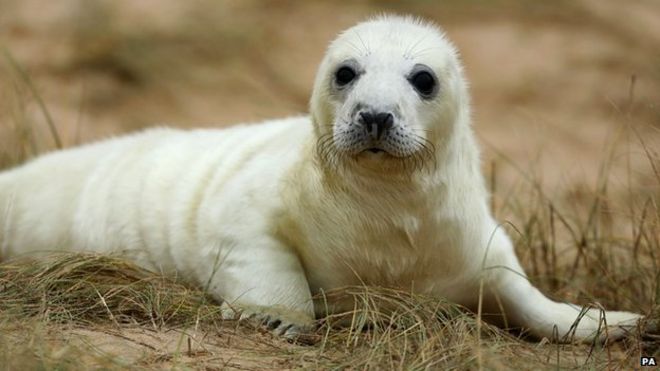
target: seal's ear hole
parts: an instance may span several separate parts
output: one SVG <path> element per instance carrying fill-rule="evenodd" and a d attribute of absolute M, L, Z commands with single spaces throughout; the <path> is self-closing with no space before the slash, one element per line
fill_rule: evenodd
<path fill-rule="evenodd" d="M 338 86 L 343 86 L 348 84 L 352 81 L 354 80 L 357 75 L 355 71 L 352 67 L 347 66 L 343 66 L 336 71 L 335 76 L 335 80 Z"/>

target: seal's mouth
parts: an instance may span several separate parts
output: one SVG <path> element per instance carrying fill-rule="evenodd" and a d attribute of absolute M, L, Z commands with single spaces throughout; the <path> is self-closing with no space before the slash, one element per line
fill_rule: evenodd
<path fill-rule="evenodd" d="M 394 157 L 393 154 L 386 149 L 376 144 L 372 144 L 371 146 L 366 147 L 355 154 L 358 157 L 372 157 L 382 159 L 386 157 Z"/>

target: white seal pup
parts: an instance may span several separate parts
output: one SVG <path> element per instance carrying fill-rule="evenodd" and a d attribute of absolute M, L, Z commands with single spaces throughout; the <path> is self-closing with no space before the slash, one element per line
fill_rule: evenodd
<path fill-rule="evenodd" d="M 68 150 L 51 153 L 0 175 L 0 251 L 4 257 L 43 250 L 64 249 L 104 252 L 122 251 L 144 266 L 177 274 L 207 287 L 228 308 L 232 308 L 264 321 L 277 333 L 291 338 L 309 329 L 315 318 L 314 294 L 343 286 L 361 284 L 395 287 L 444 298 L 474 309 L 483 283 L 483 304 L 503 309 L 510 324 L 527 328 L 538 337 L 561 336 L 574 329 L 576 339 L 587 340 L 603 335 L 601 314 L 605 314 L 610 339 L 621 337 L 638 322 L 640 314 L 589 309 L 579 321 L 580 306 L 551 301 L 529 283 L 515 255 L 511 241 L 490 214 L 477 146 L 471 128 L 469 95 L 456 49 L 436 27 L 411 18 L 384 16 L 361 23 L 340 34 L 330 46 L 320 66 L 312 94 L 310 115 L 218 130 L 193 130 L 157 129 Z"/>

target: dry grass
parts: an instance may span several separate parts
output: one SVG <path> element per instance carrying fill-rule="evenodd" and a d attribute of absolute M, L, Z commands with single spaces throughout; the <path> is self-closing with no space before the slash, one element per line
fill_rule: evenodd
<path fill-rule="evenodd" d="M 93 365 L 107 367 L 151 367 L 174 366 L 200 368 L 221 367 L 228 360 L 221 356 L 233 345 L 223 340 L 229 336 L 250 339 L 269 346 L 256 352 L 247 350 L 235 356 L 233 363 L 256 363 L 259 368 L 268 366 L 259 363 L 260 358 L 277 359 L 279 365 L 288 368 L 308 367 L 372 369 L 423 369 L 428 367 L 444 369 L 495 369 L 541 367 L 601 367 L 631 364 L 642 345 L 638 339 L 631 339 L 624 345 L 607 348 L 527 342 L 478 320 L 474 315 L 452 304 L 440 300 L 388 289 L 355 287 L 328 294 L 352 296 L 358 304 L 353 312 L 347 313 L 353 326 L 341 328 L 333 327 L 339 316 L 322 319 L 318 332 L 322 339 L 315 346 L 296 346 L 274 338 L 264 332 L 246 327 L 237 332 L 236 323 L 219 319 L 219 306 L 208 300 L 204 293 L 137 267 L 118 258 L 96 255 L 58 254 L 35 262 L 11 262 L 0 267 L 0 345 L 0 364 L 9 365 L 8 369 L 27 364 L 44 369 L 82 369 Z M 138 354 L 126 356 L 127 349 L 115 348 L 115 353 L 109 352 L 91 338 L 85 342 L 76 339 L 76 329 L 88 329 L 95 335 L 108 333 L 124 337 L 128 349 L 141 341 L 134 331 L 136 327 L 156 333 L 175 332 L 179 344 L 174 350 L 148 345 Z M 203 351 L 192 351 L 183 341 L 192 336 Z"/>
<path fill-rule="evenodd" d="M 72 323 L 83 325 L 106 320 L 118 326 L 127 323 L 143 326 L 149 326 L 157 330 L 166 326 L 187 325 L 215 319 L 218 314 L 217 307 L 208 304 L 209 300 L 202 293 L 137 267 L 120 259 L 106 256 L 63 254 L 37 262 L 13 261 L 2 266 L 0 311 L 8 315 L 23 317 L 37 317 L 49 323 Z"/>

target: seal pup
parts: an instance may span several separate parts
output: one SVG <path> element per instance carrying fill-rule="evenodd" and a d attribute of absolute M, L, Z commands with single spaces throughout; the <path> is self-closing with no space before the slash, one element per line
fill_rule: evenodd
<path fill-rule="evenodd" d="M 551 301 L 529 283 L 517 259 L 509 237 L 491 216 L 476 143 L 471 127 L 469 95 L 456 49 L 437 27 L 409 17 L 383 16 L 359 24 L 340 34 L 330 45 L 317 73 L 310 104 L 310 115 L 224 129 L 186 131 L 162 128 L 49 154 L 0 175 L 1 254 L 6 257 L 43 250 L 64 249 L 109 253 L 118 251 L 146 267 L 174 273 L 208 287 L 229 316 L 235 313 L 264 322 L 276 333 L 292 339 L 312 329 L 316 315 L 325 309 L 313 304 L 313 295 L 342 286 L 361 284 L 413 289 L 417 293 L 442 297 L 468 307 L 476 307 L 482 291 L 483 305 L 503 310 L 510 324 L 526 328 L 540 338 L 572 332 L 577 339 L 587 341 L 597 337 L 620 338 L 642 318 L 639 314 L 589 309 L 581 313 L 580 306 Z M 599 331 L 606 317 L 608 331 Z"/>

